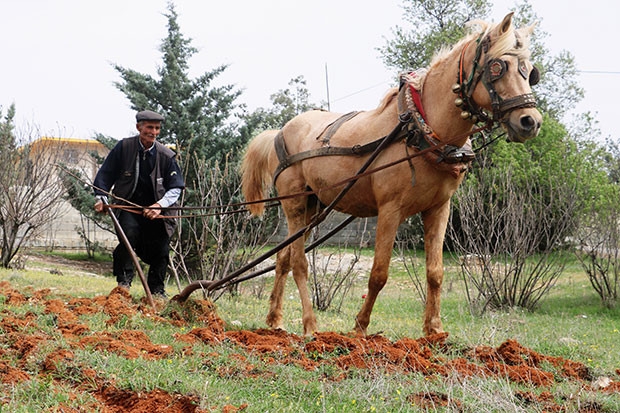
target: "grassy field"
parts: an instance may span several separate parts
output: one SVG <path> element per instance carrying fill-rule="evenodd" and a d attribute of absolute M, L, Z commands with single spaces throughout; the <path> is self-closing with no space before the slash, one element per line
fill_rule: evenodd
<path fill-rule="evenodd" d="M 539 310 L 530 313 L 518 309 L 475 317 L 469 312 L 459 275 L 449 257 L 442 306 L 443 324 L 449 335 L 444 346 L 433 347 L 431 361 L 437 365 L 457 360 L 474 347 L 497 348 L 510 339 L 544 356 L 563 358 L 586 366 L 589 375 L 584 381 L 564 377 L 557 366 L 545 365 L 541 369 L 554 375 L 553 384 L 542 385 L 512 379 L 508 374 L 463 376 L 457 373 L 439 374 L 401 370 L 399 365 L 384 365 L 381 354 L 367 351 L 365 368 L 339 368 L 347 350 L 337 346 L 331 353 L 308 352 L 309 339 L 302 338 L 301 311 L 293 281 L 289 282 L 284 309 L 287 329 L 295 343 L 293 350 L 267 351 L 237 344 L 231 337 L 265 328 L 270 278 L 250 281 L 242 285 L 238 296 L 224 296 L 214 304 L 225 328 L 216 341 L 187 341 L 191 331 L 195 338 L 204 326 L 204 319 L 185 318 L 183 322 L 173 322 L 165 315 L 181 311 L 172 303 L 158 303 L 158 315 L 145 309 L 137 282 L 124 308 L 131 310 L 113 318 L 107 309 L 83 314 L 76 309 L 111 300 L 115 280 L 100 265 L 87 269 L 68 260 L 51 261 L 39 258 L 27 260 L 27 270 L 0 270 L 0 279 L 5 288 L 0 297 L 3 337 L 0 341 L 1 412 L 141 411 L 354 412 L 407 412 L 411 411 L 516 412 L 620 412 L 620 393 L 596 389 L 597 383 L 607 378 L 616 384 L 620 379 L 620 310 L 603 308 L 578 264 L 571 262 L 551 293 L 542 300 Z M 421 303 L 407 274 L 394 262 L 390 278 L 373 311 L 369 332 L 394 343 L 402 339 L 422 337 Z M 329 311 L 317 313 L 320 332 L 338 332 L 347 338 L 365 292 L 366 277 L 359 278 L 339 313 Z M 150 344 L 139 348 L 136 358 L 100 345 L 111 337 L 127 342 L 137 333 Z M 73 313 L 71 327 L 83 326 L 80 334 L 68 335 L 62 317 L 50 310 L 53 303 Z M 36 344 L 25 350 L 16 336 L 21 333 Z M 60 351 L 71 352 L 51 367 L 49 360 Z M 310 370 L 292 362 L 291 358 L 313 362 Z M 22 380 L 7 380 L 10 371 L 22 372 Z M 13 301 L 14 289 L 24 296 L 23 301 Z M 29 320 L 24 325 L 12 320 Z M 165 348 L 165 354 L 152 349 Z M 72 299 L 91 299 L 83 303 Z M 192 299 L 201 300 L 199 292 Z"/>

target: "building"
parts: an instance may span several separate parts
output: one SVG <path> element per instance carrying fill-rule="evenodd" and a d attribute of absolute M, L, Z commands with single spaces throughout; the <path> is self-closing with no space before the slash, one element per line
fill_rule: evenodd
<path fill-rule="evenodd" d="M 80 250 L 86 247 L 78 232 L 83 231 L 91 241 L 97 242 L 104 247 L 113 247 L 117 243 L 115 235 L 99 228 L 88 220 L 82 218 L 78 211 L 71 206 L 69 202 L 62 200 L 57 207 L 61 210 L 60 216 L 42 227 L 38 236 L 30 240 L 27 246 L 49 249 L 67 249 Z M 99 157 L 104 158 L 109 151 L 104 145 L 93 139 L 43 137 L 32 143 L 32 151 L 41 151 L 45 153 L 53 153 L 57 156 L 60 152 L 60 159 L 67 168 L 79 170 L 87 182 L 92 182 L 98 170 L 99 166 L 94 154 Z M 58 174 L 67 173 L 58 168 Z"/>

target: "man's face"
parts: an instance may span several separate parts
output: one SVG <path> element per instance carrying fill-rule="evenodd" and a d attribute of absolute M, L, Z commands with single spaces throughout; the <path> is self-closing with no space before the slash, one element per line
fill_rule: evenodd
<path fill-rule="evenodd" d="M 161 130 L 161 122 L 157 121 L 142 121 L 137 123 L 136 127 L 139 132 L 139 138 L 143 146 L 147 149 L 151 147 L 154 143 Z"/>

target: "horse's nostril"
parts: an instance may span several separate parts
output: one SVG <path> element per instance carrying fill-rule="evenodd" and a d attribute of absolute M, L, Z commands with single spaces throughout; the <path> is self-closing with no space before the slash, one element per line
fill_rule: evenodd
<path fill-rule="evenodd" d="M 535 128 L 537 128 L 538 124 L 535 119 L 531 116 L 527 115 L 525 115 L 521 117 L 520 121 L 522 129 L 526 131 L 530 131 Z"/>

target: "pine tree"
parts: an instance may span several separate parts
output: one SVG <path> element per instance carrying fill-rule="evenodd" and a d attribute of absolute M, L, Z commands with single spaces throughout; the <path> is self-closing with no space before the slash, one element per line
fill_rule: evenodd
<path fill-rule="evenodd" d="M 168 34 L 160 46 L 163 60 L 162 66 L 158 70 L 158 79 L 118 65 L 113 65 L 122 78 L 122 82 L 116 82 L 115 86 L 127 96 L 133 109 L 137 111 L 147 109 L 158 111 L 165 117 L 159 139 L 162 143 L 175 145 L 178 158 L 186 176 L 191 173 L 193 160 L 222 160 L 230 152 L 240 148 L 245 144 L 239 136 L 236 123 L 231 120 L 236 110 L 235 99 L 241 94 L 231 85 L 212 87 L 212 81 L 227 69 L 227 65 L 222 65 L 194 79 L 190 79 L 188 72 L 190 59 L 198 50 L 191 46 L 191 40 L 183 35 L 177 20 L 178 16 L 172 3 L 169 3 L 166 15 L 168 22 Z"/>

